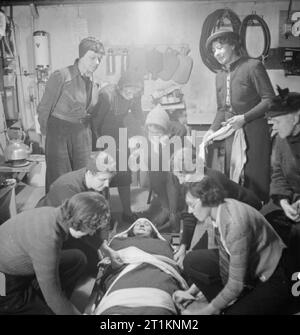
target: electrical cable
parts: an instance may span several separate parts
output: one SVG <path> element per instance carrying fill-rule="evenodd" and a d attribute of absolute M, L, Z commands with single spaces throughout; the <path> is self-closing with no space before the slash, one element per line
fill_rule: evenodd
<path fill-rule="evenodd" d="M 252 22 L 257 21 L 259 24 L 263 32 L 264 38 L 264 47 L 261 55 L 254 58 L 261 60 L 263 63 L 264 61 L 268 55 L 269 50 L 270 48 L 271 38 L 270 31 L 267 24 L 266 23 L 263 19 L 263 18 L 255 14 L 252 14 L 245 17 L 241 24 L 240 31 L 241 42 L 244 49 L 247 55 L 250 57 L 248 53 L 247 51 L 246 40 L 246 34 L 248 26 L 252 26 L 251 25 Z"/>
<path fill-rule="evenodd" d="M 206 42 L 210 35 L 220 28 L 220 27 L 225 25 L 224 20 L 226 19 L 230 21 L 233 31 L 238 34 L 240 30 L 241 22 L 239 18 L 236 13 L 227 8 L 224 9 L 219 9 L 215 11 L 208 15 L 203 24 L 201 34 L 199 46 L 200 54 L 203 62 L 211 71 L 216 72 L 222 67 L 213 56 L 206 48 Z"/>

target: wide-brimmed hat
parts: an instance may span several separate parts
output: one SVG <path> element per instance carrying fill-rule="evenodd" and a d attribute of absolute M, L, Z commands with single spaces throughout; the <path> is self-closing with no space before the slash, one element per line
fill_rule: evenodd
<path fill-rule="evenodd" d="M 211 46 L 212 42 L 219 38 L 228 37 L 239 42 L 240 38 L 240 36 L 235 32 L 227 28 L 222 28 L 215 32 L 210 36 L 209 37 L 206 42 L 206 48 L 209 52 L 211 50 Z"/>
<path fill-rule="evenodd" d="M 270 118 L 278 116 L 285 115 L 292 113 L 294 113 L 300 110 L 300 93 L 296 92 L 290 92 L 288 88 L 282 89 L 278 86 L 277 85 L 277 89 L 279 93 L 277 96 L 272 99 L 269 105 L 269 109 L 265 114 L 267 118 Z"/>

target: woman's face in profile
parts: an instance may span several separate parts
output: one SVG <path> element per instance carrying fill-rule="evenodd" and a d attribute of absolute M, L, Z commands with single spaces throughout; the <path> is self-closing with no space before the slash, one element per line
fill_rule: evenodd
<path fill-rule="evenodd" d="M 140 219 L 135 225 L 133 229 L 133 232 L 135 236 L 150 237 L 152 233 L 153 228 L 152 227 L 150 223 L 146 220 L 142 219 Z"/>

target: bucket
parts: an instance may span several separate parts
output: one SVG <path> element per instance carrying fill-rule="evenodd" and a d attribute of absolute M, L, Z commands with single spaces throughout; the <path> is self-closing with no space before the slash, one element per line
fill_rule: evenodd
<path fill-rule="evenodd" d="M 45 186 L 45 181 L 46 167 L 45 156 L 43 155 L 38 155 L 34 154 L 29 156 L 29 160 L 32 161 L 37 162 L 37 163 L 31 170 L 28 175 L 28 184 L 32 186 L 42 187 Z"/>

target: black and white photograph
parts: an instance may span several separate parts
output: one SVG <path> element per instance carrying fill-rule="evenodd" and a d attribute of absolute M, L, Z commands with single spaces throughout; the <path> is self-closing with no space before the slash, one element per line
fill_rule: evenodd
<path fill-rule="evenodd" d="M 158 334 L 176 331 L 200 332 L 203 315 L 214 315 L 223 320 L 229 315 L 292 316 L 300 315 L 300 0 L 36 0 L 20 1 L 0 0 L 0 316 L 68 315 L 101 316 L 92 320 L 95 331 L 119 334 L 153 331 Z M 84 325 L 92 319 L 83 317 Z"/>

